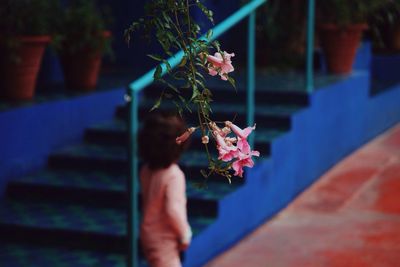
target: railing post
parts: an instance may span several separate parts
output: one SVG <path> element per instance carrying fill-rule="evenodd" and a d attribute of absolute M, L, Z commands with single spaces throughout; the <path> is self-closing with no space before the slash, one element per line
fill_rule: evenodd
<path fill-rule="evenodd" d="M 254 124 L 255 97 L 255 48 L 256 50 L 255 43 L 255 24 L 256 14 L 254 10 L 249 16 L 248 23 L 248 38 L 247 69 L 248 69 L 247 76 L 247 125 L 249 126 Z M 249 142 L 252 147 L 254 143 L 254 133 L 249 136 Z"/>
<path fill-rule="evenodd" d="M 306 56 L 307 54 L 306 63 L 306 89 L 308 93 L 311 93 L 314 89 L 314 75 L 313 71 L 314 59 L 314 43 L 315 21 L 315 0 L 308 0 L 308 5 L 307 28 L 307 47 Z"/>
<path fill-rule="evenodd" d="M 137 143 L 138 129 L 138 93 L 130 88 L 128 88 L 127 96 L 128 108 L 128 133 L 129 137 L 128 158 L 128 177 L 127 181 L 128 187 L 128 217 L 127 230 L 128 240 L 127 267 L 138 267 L 138 244 L 137 246 L 138 238 L 138 167 Z"/>

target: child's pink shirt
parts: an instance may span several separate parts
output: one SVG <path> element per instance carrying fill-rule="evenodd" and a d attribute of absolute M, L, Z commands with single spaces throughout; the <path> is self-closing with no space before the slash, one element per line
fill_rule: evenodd
<path fill-rule="evenodd" d="M 168 168 L 154 171 L 150 169 L 145 165 L 141 170 L 140 175 L 143 206 L 143 217 L 141 225 L 141 238 L 142 244 L 146 257 L 152 266 L 163 266 L 170 267 L 181 266 L 179 259 L 179 242 L 191 235 L 190 227 L 187 219 L 186 202 L 186 189 L 185 176 L 177 164 L 171 164 Z"/>

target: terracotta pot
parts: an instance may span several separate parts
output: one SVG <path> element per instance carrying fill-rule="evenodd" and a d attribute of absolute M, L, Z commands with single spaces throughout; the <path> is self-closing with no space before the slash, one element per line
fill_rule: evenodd
<path fill-rule="evenodd" d="M 2 46 L 2 50 L 1 53 L 7 53 L 0 56 L 0 94 L 2 98 L 13 100 L 28 100 L 32 99 L 34 95 L 37 77 L 45 49 L 48 44 L 51 40 L 51 36 L 22 36 L 17 38 L 19 44 L 13 51 L 9 51 Z M 10 59 L 9 54 L 12 54 L 15 59 Z"/>
<path fill-rule="evenodd" d="M 357 49 L 359 47 L 363 31 L 367 29 L 367 24 L 356 24 L 342 27 L 332 24 L 326 24 L 319 27 L 319 37 L 321 44 L 327 63 L 328 71 L 334 74 L 347 74 L 351 72 Z"/>
<path fill-rule="evenodd" d="M 64 80 L 67 88 L 71 90 L 84 91 L 92 91 L 96 88 L 98 79 L 99 72 L 101 67 L 102 59 L 102 55 L 101 51 L 94 51 L 87 49 L 85 49 L 73 54 L 61 54 L 61 57 L 60 57 L 64 75 Z M 109 38 L 112 34 L 108 31 L 104 32 L 105 37 Z"/>

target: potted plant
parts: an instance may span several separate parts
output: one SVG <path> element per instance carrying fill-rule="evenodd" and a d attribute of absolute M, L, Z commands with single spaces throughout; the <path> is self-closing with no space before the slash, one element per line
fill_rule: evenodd
<path fill-rule="evenodd" d="M 319 20 L 318 30 L 320 43 L 326 59 L 328 71 L 334 74 L 347 74 L 351 72 L 354 59 L 361 40 L 363 31 L 367 29 L 367 17 L 382 4 L 385 0 L 325 0 L 318 2 Z"/>
<path fill-rule="evenodd" d="M 52 22 L 51 19 L 56 2 L 49 0 L 2 0 L 0 7 L 0 94 L 2 98 L 14 100 L 27 100 L 33 98 L 37 76 L 45 49 L 51 39 L 50 35 Z"/>
<path fill-rule="evenodd" d="M 64 78 L 67 88 L 74 90 L 81 90 L 88 91 L 92 90 L 96 87 L 102 60 L 102 57 L 105 52 L 111 52 L 111 32 L 106 30 L 106 22 L 102 13 L 96 5 L 94 1 L 90 0 L 72 0 L 66 8 L 60 21 L 59 26 L 58 45 L 56 46 L 59 53 L 64 74 Z"/>
<path fill-rule="evenodd" d="M 383 52 L 396 52 L 400 51 L 400 0 L 392 0 L 383 5 L 375 12 L 370 16 L 368 21 L 373 42 L 374 51 Z"/>

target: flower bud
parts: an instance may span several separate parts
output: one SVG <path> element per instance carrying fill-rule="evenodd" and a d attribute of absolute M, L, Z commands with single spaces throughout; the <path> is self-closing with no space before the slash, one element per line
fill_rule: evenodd
<path fill-rule="evenodd" d="M 176 138 L 176 143 L 179 145 L 185 142 L 196 129 L 195 127 L 190 127 L 192 128 L 188 128 L 183 134 Z"/>
<path fill-rule="evenodd" d="M 209 137 L 207 136 L 203 136 L 202 139 L 202 143 L 204 144 L 208 144 L 209 142 Z"/>

